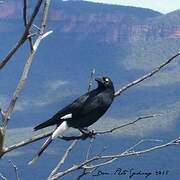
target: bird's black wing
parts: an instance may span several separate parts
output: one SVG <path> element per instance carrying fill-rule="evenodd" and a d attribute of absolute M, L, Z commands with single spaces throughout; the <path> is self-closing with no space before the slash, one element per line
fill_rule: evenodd
<path fill-rule="evenodd" d="M 57 124 L 61 124 L 64 120 L 68 118 L 72 118 L 73 114 L 73 112 L 78 111 L 83 107 L 85 103 L 88 99 L 89 97 L 89 93 L 87 93 L 81 96 L 72 103 L 69 105 L 65 107 L 59 111 L 50 119 L 40 124 L 34 128 L 35 131 L 49 126 Z"/>
<path fill-rule="evenodd" d="M 81 113 L 82 115 L 84 114 L 88 114 L 93 112 L 96 111 L 97 113 L 102 110 L 103 111 L 109 107 L 112 102 L 112 99 L 108 97 L 104 96 L 104 94 L 103 93 L 99 93 L 97 94 L 92 98 L 88 98 L 86 102 L 84 104 L 86 105 L 81 108 L 83 108 Z"/>
<path fill-rule="evenodd" d="M 103 93 L 99 93 L 97 90 L 94 94 L 90 94 L 89 98 L 86 100 L 84 104 L 79 111 L 75 111 L 74 114 L 74 118 L 67 121 L 70 126 L 71 127 L 78 128 L 88 127 L 97 121 L 107 110 L 111 104 L 112 103 L 112 99 L 105 96 L 107 95 Z"/>

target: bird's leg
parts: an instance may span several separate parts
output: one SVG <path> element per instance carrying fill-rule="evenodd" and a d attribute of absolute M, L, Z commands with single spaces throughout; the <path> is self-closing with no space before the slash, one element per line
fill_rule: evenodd
<path fill-rule="evenodd" d="M 95 134 L 93 130 L 89 130 L 88 128 L 82 128 L 80 129 L 79 129 L 82 134 L 83 134 L 84 138 L 83 139 L 89 138 L 87 137 L 94 138 L 95 136 Z"/>
<path fill-rule="evenodd" d="M 79 129 L 83 134 L 89 134 L 91 131 L 87 128 L 83 128 Z"/>

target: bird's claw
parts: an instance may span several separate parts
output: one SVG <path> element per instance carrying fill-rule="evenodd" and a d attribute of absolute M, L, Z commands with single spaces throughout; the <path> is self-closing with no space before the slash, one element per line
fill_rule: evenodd
<path fill-rule="evenodd" d="M 83 135 L 82 139 L 84 140 L 88 138 L 95 138 L 96 133 L 94 132 L 96 131 L 93 130 L 89 131 L 85 133 L 83 133 Z"/>

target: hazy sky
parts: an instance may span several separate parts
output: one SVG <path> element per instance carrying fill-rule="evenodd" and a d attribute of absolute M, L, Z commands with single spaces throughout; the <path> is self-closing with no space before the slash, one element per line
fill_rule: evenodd
<path fill-rule="evenodd" d="M 148 8 L 159 11 L 163 13 L 167 13 L 175 10 L 180 9 L 180 0 L 86 0 L 89 1 L 105 3 L 117 4 L 124 5 L 140 7 Z"/>

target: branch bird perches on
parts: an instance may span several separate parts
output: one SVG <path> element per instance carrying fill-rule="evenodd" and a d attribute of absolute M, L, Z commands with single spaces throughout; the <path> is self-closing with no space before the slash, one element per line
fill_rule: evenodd
<path fill-rule="evenodd" d="M 178 52 L 168 59 L 163 63 L 150 72 L 130 83 L 117 90 L 114 95 L 115 95 L 115 97 L 119 96 L 123 92 L 134 86 L 147 79 L 154 75 L 158 72 L 164 67 L 166 66 L 173 61 L 177 57 L 180 55 L 180 52 Z M 28 139 L 27 139 L 15 144 L 8 147 L 5 147 L 1 154 L 1 156 L 13 150 L 31 143 L 35 142 L 39 140 L 47 137 L 51 135 L 52 134 L 52 130 L 51 132 L 47 132 L 39 135 L 36 135 Z M 62 137 L 62 139 L 66 140 L 83 139 L 87 137 L 82 136 L 73 136 L 71 137 Z M 103 134 L 108 133 L 105 131 L 103 132 L 98 132 Z M 133 121 L 128 123 L 126 124 L 131 124 Z M 106 131 L 111 132 L 112 129 Z M 1 132 L 0 135 L 0 140 L 2 136 L 1 137 Z M 0 145 L 1 143 L 3 141 L 0 141 Z M 94 133 L 98 134 L 97 132 Z M 117 128 L 116 126 L 115 129 Z M 1 145 L 0 147 L 2 147 Z"/>

